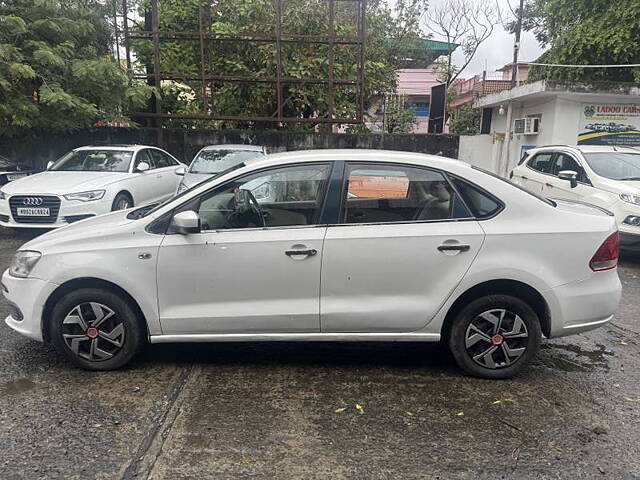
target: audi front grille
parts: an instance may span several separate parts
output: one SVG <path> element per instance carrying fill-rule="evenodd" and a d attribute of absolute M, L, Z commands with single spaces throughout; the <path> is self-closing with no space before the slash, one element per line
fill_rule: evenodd
<path fill-rule="evenodd" d="M 19 223 L 44 224 L 48 224 L 55 223 L 58 217 L 61 202 L 59 198 L 55 196 L 37 195 L 17 195 L 10 197 L 9 202 L 12 216 L 15 221 Z M 49 216 L 20 216 L 17 214 L 18 208 L 26 208 L 49 208 Z"/>

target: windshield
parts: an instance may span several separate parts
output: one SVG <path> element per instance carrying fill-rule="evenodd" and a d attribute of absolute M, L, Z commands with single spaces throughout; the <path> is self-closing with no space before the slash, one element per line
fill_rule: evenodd
<path fill-rule="evenodd" d="M 133 152 L 129 151 L 105 150 L 81 150 L 71 152 L 56 161 L 50 170 L 55 171 L 80 171 L 103 172 L 128 172 Z"/>
<path fill-rule="evenodd" d="M 199 174 L 217 174 L 249 159 L 264 156 L 262 152 L 257 151 L 237 150 L 209 150 L 201 151 L 193 161 L 190 167 L 190 173 Z"/>
<path fill-rule="evenodd" d="M 608 152 L 586 153 L 584 155 L 590 167 L 597 175 L 614 180 L 640 180 L 640 153 Z"/>

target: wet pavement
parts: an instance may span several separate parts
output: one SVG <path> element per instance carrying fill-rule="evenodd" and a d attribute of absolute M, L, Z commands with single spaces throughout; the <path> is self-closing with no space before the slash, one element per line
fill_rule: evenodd
<path fill-rule="evenodd" d="M 524 374 L 510 381 L 487 381 L 466 377 L 457 369 L 448 353 L 437 345 L 409 344 L 299 344 L 295 343 L 164 345 L 150 347 L 131 367 L 117 372 L 93 373 L 71 368 L 48 346 L 26 339 L 0 324 L 0 478 L 70 478 L 74 479 L 289 478 L 376 479 L 381 478 L 470 479 L 640 478 L 640 258 L 621 261 L 620 273 L 624 286 L 623 301 L 615 321 L 603 328 L 582 335 L 544 342 L 539 357 Z M 0 229 L 0 268 L 4 269 L 22 240 Z M 4 319 L 9 309 L 1 299 L 0 314 Z"/>

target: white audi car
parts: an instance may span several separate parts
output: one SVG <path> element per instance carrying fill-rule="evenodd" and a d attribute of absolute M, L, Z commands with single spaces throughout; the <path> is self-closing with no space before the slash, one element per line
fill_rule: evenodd
<path fill-rule="evenodd" d="M 186 171 L 186 167 L 167 152 L 155 147 L 139 145 L 114 145 L 110 146 L 88 146 L 75 149 L 49 165 L 46 171 L 10 182 L 0 188 L 0 225 L 17 229 L 30 228 L 58 228 L 80 220 L 116 210 L 126 209 L 135 206 L 161 202 L 173 196 L 182 176 Z"/>
<path fill-rule="evenodd" d="M 618 246 L 615 219 L 604 209 L 569 201 L 548 201 L 462 162 L 429 155 L 385 151 L 321 150 L 280 154 L 250 160 L 159 205 L 108 214 L 48 233 L 23 245 L 2 277 L 3 290 L 12 310 L 5 322 L 13 329 L 36 340 L 50 342 L 73 363 L 87 369 L 110 370 L 128 363 L 145 343 L 247 341 L 446 341 L 459 365 L 471 375 L 502 379 L 518 373 L 537 353 L 543 334 L 546 338 L 575 334 L 599 327 L 612 319 L 622 293 L 617 271 Z"/>

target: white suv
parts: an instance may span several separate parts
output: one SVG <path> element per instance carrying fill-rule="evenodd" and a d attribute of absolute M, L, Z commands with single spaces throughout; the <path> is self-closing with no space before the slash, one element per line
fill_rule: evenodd
<path fill-rule="evenodd" d="M 640 149 L 629 147 L 599 146 L 564 146 L 556 145 L 530 149 L 510 174 L 511 181 L 532 192 L 545 197 L 580 201 L 592 204 L 613 212 L 619 229 L 621 250 L 640 251 Z"/>
<path fill-rule="evenodd" d="M 109 146 L 86 146 L 75 149 L 49 165 L 46 171 L 10 182 L 0 188 L 0 225 L 17 229 L 32 228 L 57 228 L 87 218 L 117 210 L 163 201 L 173 196 L 182 176 L 186 173 L 186 167 L 167 152 L 154 147 L 141 145 L 113 145 Z"/>

